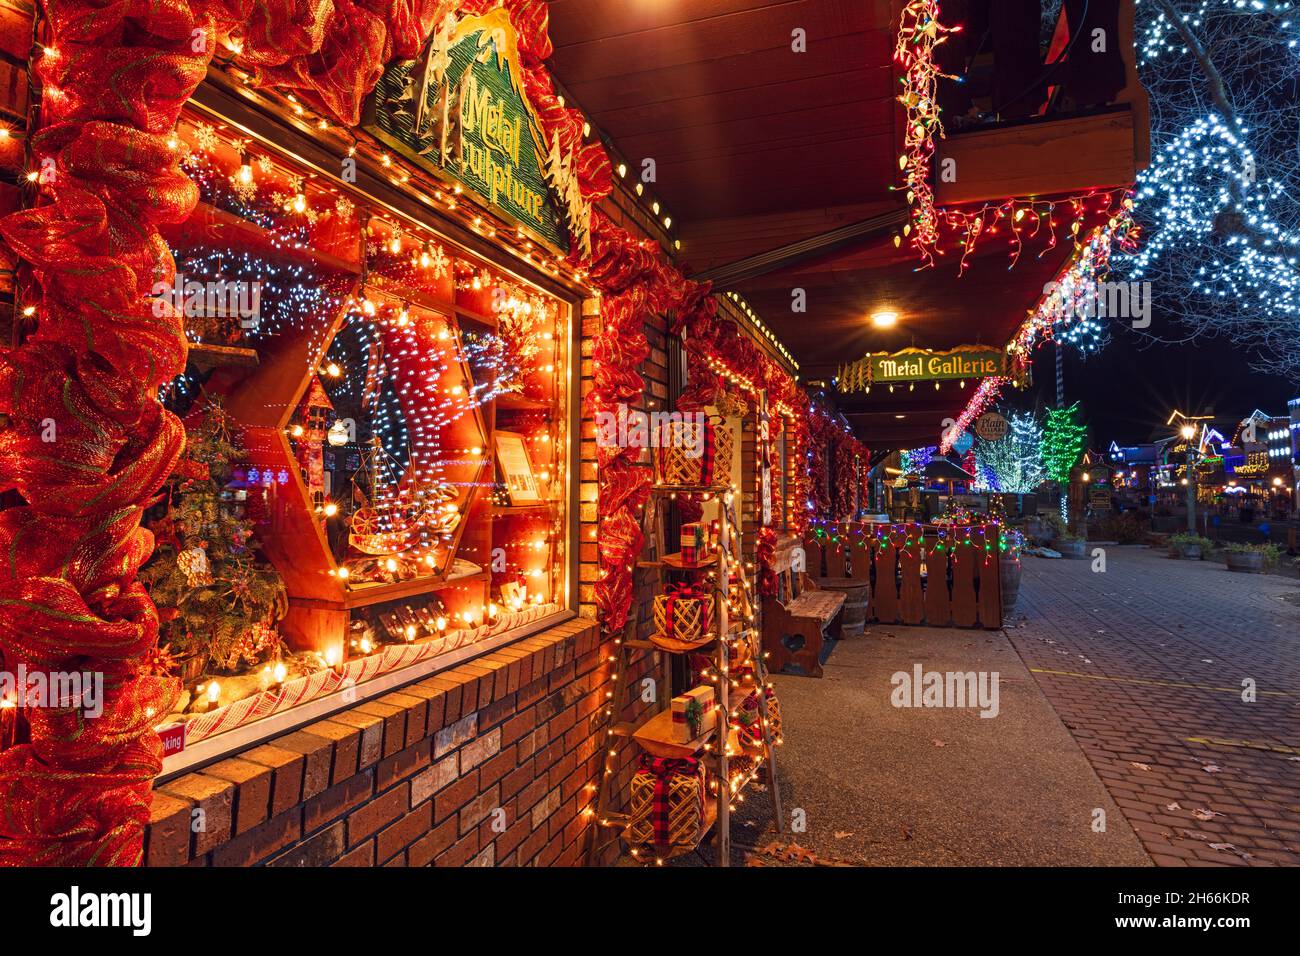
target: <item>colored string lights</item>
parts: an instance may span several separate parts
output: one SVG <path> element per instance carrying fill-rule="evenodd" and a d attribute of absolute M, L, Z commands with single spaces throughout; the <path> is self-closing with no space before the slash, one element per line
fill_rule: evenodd
<path fill-rule="evenodd" d="M 904 150 L 898 161 L 904 180 L 903 187 L 911 212 L 911 221 L 895 239 L 895 245 L 900 245 L 906 236 L 915 249 L 933 266 L 939 238 L 939 224 L 931 180 L 931 166 L 936 147 L 936 140 L 943 137 L 943 126 L 937 99 L 939 78 L 956 79 L 938 70 L 934 57 L 935 48 L 947 40 L 948 35 L 961 31 L 961 26 L 947 27 L 939 22 L 939 3 L 935 0 L 910 0 L 902 10 L 893 59 L 903 70 L 903 91 L 897 98 L 905 110 Z"/>

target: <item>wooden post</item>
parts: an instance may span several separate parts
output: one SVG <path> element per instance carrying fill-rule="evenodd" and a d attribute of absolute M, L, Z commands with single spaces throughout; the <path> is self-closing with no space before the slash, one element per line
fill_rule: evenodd
<path fill-rule="evenodd" d="M 729 766 L 727 751 L 730 726 L 729 692 L 730 680 L 727 639 L 729 627 L 727 604 L 729 585 L 729 570 L 727 558 L 731 547 L 729 522 L 725 500 L 720 502 L 722 518 L 720 522 L 715 606 L 717 619 L 717 637 L 718 703 L 721 709 L 720 726 L 718 733 L 718 805 L 716 822 L 719 866 L 730 867 L 730 824 L 729 815 L 730 793 Z"/>

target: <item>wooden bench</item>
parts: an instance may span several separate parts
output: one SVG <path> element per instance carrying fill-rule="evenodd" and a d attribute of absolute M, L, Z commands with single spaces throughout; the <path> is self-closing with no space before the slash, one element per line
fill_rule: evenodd
<path fill-rule="evenodd" d="M 792 565 L 797 548 L 792 544 L 777 550 L 772 567 L 777 573 L 777 594 L 763 598 L 762 636 L 769 669 L 778 673 L 793 663 L 811 677 L 822 677 L 822 663 L 828 642 L 838 638 L 838 622 L 845 600 L 844 593 L 819 590 L 802 570 L 795 570 Z M 808 555 L 808 567 L 815 557 Z"/>

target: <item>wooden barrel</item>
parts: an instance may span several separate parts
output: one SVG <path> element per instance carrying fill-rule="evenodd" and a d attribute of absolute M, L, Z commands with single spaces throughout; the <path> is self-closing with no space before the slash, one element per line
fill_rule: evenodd
<path fill-rule="evenodd" d="M 846 599 L 842 612 L 841 634 L 845 636 L 860 636 L 865 630 L 867 610 L 870 602 L 869 586 L 860 585 L 845 591 Z"/>
<path fill-rule="evenodd" d="M 1019 558 L 1002 555 L 999 560 L 999 575 L 1001 584 L 1002 610 L 1004 622 L 1014 608 L 1018 599 L 1022 570 Z"/>
<path fill-rule="evenodd" d="M 868 606 L 870 602 L 870 589 L 868 585 L 854 578 L 822 578 L 817 581 L 819 589 L 830 591 L 838 591 L 845 594 L 845 602 L 841 611 L 840 624 L 840 637 L 859 636 L 865 631 Z"/>

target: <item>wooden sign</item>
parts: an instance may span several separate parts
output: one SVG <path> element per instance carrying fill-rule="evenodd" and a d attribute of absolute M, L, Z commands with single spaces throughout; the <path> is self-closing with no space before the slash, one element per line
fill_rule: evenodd
<path fill-rule="evenodd" d="M 547 144 L 533 107 L 526 98 L 515 33 L 505 9 L 499 7 L 483 15 L 458 19 L 450 14 L 430 38 L 418 59 L 394 62 L 385 71 L 366 103 L 361 126 L 411 161 L 435 173 L 450 176 L 483 203 L 488 204 L 551 249 L 566 255 L 574 245 L 586 255 L 590 254 L 590 206 L 582 199 L 575 174 L 573 153 L 561 150 L 558 140 Z"/>
<path fill-rule="evenodd" d="M 1093 485 L 1089 492 L 1089 504 L 1094 512 L 1101 511 L 1110 511 L 1112 508 L 1112 498 L 1111 489 L 1106 486 L 1101 486 Z"/>
<path fill-rule="evenodd" d="M 996 412 L 985 412 L 975 423 L 976 434 L 985 441 L 996 441 L 1006 436 L 1008 429 L 1008 422 L 1003 416 Z"/>
<path fill-rule="evenodd" d="M 1007 375 L 1007 354 L 999 349 L 976 346 L 960 346 L 949 351 L 937 352 L 925 349 L 909 348 L 896 353 L 880 353 L 870 354 L 840 369 L 838 377 L 839 391 L 846 393 L 863 390 L 874 384 L 892 384 L 919 381 L 959 380 Z"/>

